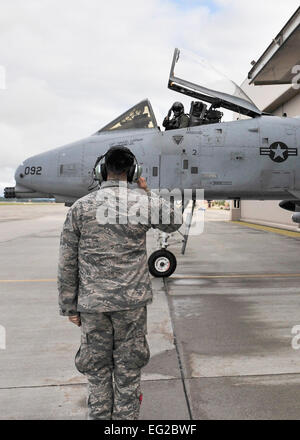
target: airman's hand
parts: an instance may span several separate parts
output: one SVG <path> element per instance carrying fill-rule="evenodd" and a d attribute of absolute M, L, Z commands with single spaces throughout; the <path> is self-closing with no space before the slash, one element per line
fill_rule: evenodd
<path fill-rule="evenodd" d="M 140 188 L 146 191 L 146 192 L 150 190 L 149 189 L 147 185 L 146 179 L 142 177 L 141 176 L 137 182 L 139 187 Z"/>
<path fill-rule="evenodd" d="M 69 316 L 69 320 L 74 324 L 80 327 L 81 326 L 81 322 L 80 315 L 72 315 L 74 316 Z"/>

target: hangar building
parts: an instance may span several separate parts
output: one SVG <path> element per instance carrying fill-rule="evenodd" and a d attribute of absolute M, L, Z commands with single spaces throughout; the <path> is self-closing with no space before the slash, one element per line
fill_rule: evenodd
<path fill-rule="evenodd" d="M 245 92 L 262 111 L 270 113 L 277 116 L 299 117 L 300 124 L 300 6 L 256 62 L 252 62 L 252 67 L 241 87 Z M 277 227 L 286 229 L 299 230 L 300 226 L 294 223 L 291 219 L 291 212 L 284 210 L 279 207 L 279 201 L 243 201 L 239 203 L 235 201 L 231 203 L 232 217 L 233 220 L 239 220 Z M 240 118 L 240 115 L 234 114 L 234 119 Z"/>

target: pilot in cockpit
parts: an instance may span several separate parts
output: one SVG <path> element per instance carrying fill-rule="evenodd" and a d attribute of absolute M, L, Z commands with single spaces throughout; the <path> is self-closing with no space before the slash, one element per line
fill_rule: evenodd
<path fill-rule="evenodd" d="M 180 102 L 175 102 L 169 111 L 167 116 L 165 118 L 162 125 L 165 127 L 165 130 L 177 129 L 181 128 L 185 128 L 189 126 L 189 117 L 188 115 L 184 113 L 184 107 L 182 103 Z M 173 112 L 173 118 L 171 118 L 172 114 Z"/>

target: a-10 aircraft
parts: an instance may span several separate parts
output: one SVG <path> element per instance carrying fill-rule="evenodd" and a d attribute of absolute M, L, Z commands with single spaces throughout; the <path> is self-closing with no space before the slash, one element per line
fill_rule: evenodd
<path fill-rule="evenodd" d="M 93 169 L 96 159 L 112 146 L 125 145 L 133 152 L 143 169 L 143 175 L 152 189 L 166 188 L 195 189 L 204 189 L 205 199 L 235 199 L 282 200 L 279 206 L 294 212 L 293 220 L 300 224 L 300 159 L 298 153 L 300 146 L 300 119 L 274 116 L 262 113 L 242 90 L 233 82 L 226 79 L 213 69 L 208 69 L 205 61 L 175 48 L 169 79 L 168 88 L 193 98 L 187 128 L 163 131 L 158 126 L 150 102 L 144 99 L 94 134 L 84 139 L 28 158 L 17 169 L 15 174 L 16 186 L 5 188 L 5 198 L 55 198 L 56 202 L 64 202 L 67 206 L 96 188 L 93 184 Z M 176 269 L 176 260 L 173 254 L 166 250 L 167 240 L 163 239 L 161 249 L 149 257 L 149 270 L 155 276 L 169 276 Z M 218 107 L 241 114 L 239 121 L 221 122 L 223 114 Z M 184 235 L 184 250 L 189 233 Z"/>

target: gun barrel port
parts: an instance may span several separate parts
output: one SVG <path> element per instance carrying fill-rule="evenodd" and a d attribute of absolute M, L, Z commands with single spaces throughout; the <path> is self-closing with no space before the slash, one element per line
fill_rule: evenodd
<path fill-rule="evenodd" d="M 4 198 L 16 198 L 15 187 L 5 187 L 4 190 Z"/>

